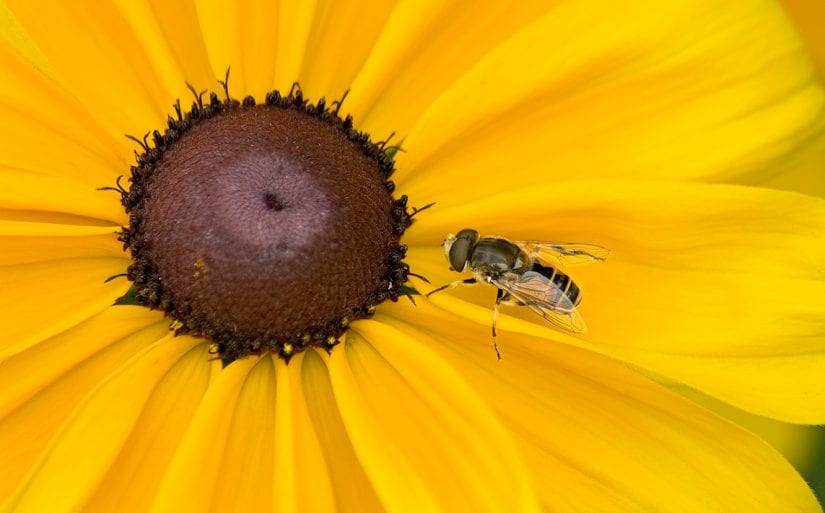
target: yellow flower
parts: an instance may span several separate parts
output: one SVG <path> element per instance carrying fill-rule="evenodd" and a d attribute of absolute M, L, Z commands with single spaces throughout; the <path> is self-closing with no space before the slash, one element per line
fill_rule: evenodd
<path fill-rule="evenodd" d="M 822 511 L 812 493 L 790 465 L 764 441 L 658 384 L 672 379 L 750 412 L 798 423 L 825 423 L 825 266 L 825 201 L 810 196 L 729 183 L 760 183 L 784 171 L 804 144 L 822 132 L 825 96 L 780 5 L 766 0 L 490 3 L 360 2 L 52 2 L 9 0 L 0 9 L 0 320 L 0 508 L 4 511 L 806 511 Z M 103 281 L 130 266 L 114 232 L 130 223 L 113 193 L 95 190 L 130 172 L 135 145 L 121 136 L 164 128 L 174 99 L 190 97 L 184 82 L 208 88 L 231 65 L 232 95 L 257 97 L 299 81 L 307 99 L 347 97 L 341 110 L 378 141 L 395 131 L 404 144 L 396 159 L 395 188 L 417 206 L 436 201 L 404 235 L 411 270 L 430 279 L 411 281 L 420 292 L 454 279 L 438 242 L 463 227 L 522 240 L 563 240 L 604 246 L 613 252 L 606 262 L 570 269 L 584 296 L 579 309 L 590 330 L 580 335 L 555 330 L 526 308 L 504 308 L 498 322 L 501 362 L 490 347 L 492 288 L 479 285 L 378 306 L 374 318 L 355 321 L 330 354 L 312 347 L 286 360 L 270 354 L 240 358 L 223 368 L 204 338 L 171 335 L 162 314 L 137 306 L 112 306 L 130 287 L 126 280 Z"/>

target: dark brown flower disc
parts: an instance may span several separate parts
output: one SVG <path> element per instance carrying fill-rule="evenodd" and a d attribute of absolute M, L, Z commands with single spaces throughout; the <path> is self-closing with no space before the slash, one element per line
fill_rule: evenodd
<path fill-rule="evenodd" d="M 176 321 L 177 330 L 211 338 L 225 361 L 266 350 L 288 356 L 308 345 L 331 346 L 351 321 L 371 315 L 373 306 L 385 299 L 396 299 L 408 272 L 399 238 L 410 222 L 405 199 L 392 198 L 392 162 L 382 150 L 323 104 L 306 104 L 299 94 L 286 97 L 270 94 L 267 104 L 255 105 L 252 100 L 219 102 L 213 94 L 211 104 L 194 103 L 192 112 L 171 123 L 166 135 L 155 134 L 155 148 L 148 147 L 133 170 L 132 187 L 123 202 L 132 213 L 130 227 L 123 235 L 135 259 L 128 276 L 136 283 L 138 303 L 163 310 Z"/>

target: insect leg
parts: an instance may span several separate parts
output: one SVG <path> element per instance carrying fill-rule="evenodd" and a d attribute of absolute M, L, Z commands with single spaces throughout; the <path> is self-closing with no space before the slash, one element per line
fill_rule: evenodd
<path fill-rule="evenodd" d="M 497 346 L 496 337 L 496 325 L 498 317 L 499 311 L 499 306 L 506 294 L 501 289 L 497 289 L 497 295 L 494 310 L 493 318 L 492 323 L 492 327 L 493 347 L 496 353 L 498 360 L 501 360 L 501 356 L 499 350 Z"/>
<path fill-rule="evenodd" d="M 461 284 L 474 284 L 478 281 L 474 278 L 470 278 L 468 279 L 455 281 L 442 286 L 431 291 L 424 296 L 428 297 L 434 293 L 453 288 Z"/>

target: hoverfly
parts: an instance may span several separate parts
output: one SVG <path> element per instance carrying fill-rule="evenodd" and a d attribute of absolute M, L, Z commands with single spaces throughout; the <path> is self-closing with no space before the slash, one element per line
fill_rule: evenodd
<path fill-rule="evenodd" d="M 497 287 L 497 293 L 492 324 L 493 344 L 497 357 L 502 359 L 496 343 L 496 324 L 500 304 L 527 306 L 554 326 L 563 330 L 578 333 L 586 332 L 586 326 L 576 307 L 581 301 L 582 296 L 579 288 L 568 275 L 561 271 L 560 267 L 606 260 L 609 250 L 598 246 L 574 243 L 561 243 L 534 241 L 512 241 L 504 238 L 488 236 L 480 237 L 478 231 L 471 229 L 463 229 L 456 235 L 449 234 L 442 244 L 452 271 L 463 272 L 468 269 L 474 273 L 474 277 L 449 283 L 433 290 L 426 296 L 463 284 L 487 283 Z"/>

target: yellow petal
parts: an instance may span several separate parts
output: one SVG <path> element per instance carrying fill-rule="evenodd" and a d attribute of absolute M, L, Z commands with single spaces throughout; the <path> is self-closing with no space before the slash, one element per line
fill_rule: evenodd
<path fill-rule="evenodd" d="M 822 446 L 823 428 L 819 426 L 792 424 L 748 413 L 702 394 L 696 390 L 672 381 L 659 382 L 659 383 L 732 421 L 758 436 L 775 448 L 801 473 L 816 491 L 818 488 L 815 482 L 811 481 L 811 473 L 817 464 Z"/>
<path fill-rule="evenodd" d="M 276 47 L 278 52 L 275 60 L 274 87 L 284 91 L 288 89 L 299 74 L 304 62 L 306 50 L 306 45 L 312 25 L 317 2 L 308 0 L 304 2 L 279 2 L 279 9 L 276 30 L 277 40 Z"/>
<path fill-rule="evenodd" d="M 221 512 L 236 509 L 249 511 L 334 511 L 376 511 L 372 489 L 364 486 L 363 472 L 347 450 L 349 443 L 341 427 L 327 422 L 337 410 L 329 386 L 317 381 L 313 370 L 320 361 L 311 350 L 307 355 L 299 354 L 288 365 L 269 356 L 239 360 L 225 369 L 210 389 L 196 415 L 164 479 L 164 484 L 154 504 L 154 511 L 179 511 L 183 509 Z M 331 478 L 339 484 L 334 491 L 330 483 Z M 200 468 L 198 475 L 192 475 L 191 468 Z M 309 371 L 303 363 L 308 360 L 312 361 Z M 318 410 L 321 405 L 331 409 Z M 211 449 L 203 451 L 204 443 Z M 204 486 L 211 492 L 203 494 Z"/>
<path fill-rule="evenodd" d="M 146 328 L 146 332 L 138 336 L 144 345 L 162 338 L 168 330 L 161 316 L 144 308 L 121 306 L 111 307 L 75 326 L 21 352 L 2 359 L 2 377 L 14 386 L 2 387 L 0 398 L 0 417 L 6 415 L 79 365 L 87 365 L 90 359 L 105 360 L 97 354 L 112 345 Z M 84 374 L 91 374 L 91 370 L 85 369 Z"/>
<path fill-rule="evenodd" d="M 0 38 L 5 58 L 16 54 L 23 60 L 28 62 L 50 81 L 56 82 L 61 86 L 65 86 L 60 80 L 56 73 L 38 47 L 30 38 L 23 27 L 21 27 L 14 15 L 4 3 L 0 8 Z"/>
<path fill-rule="evenodd" d="M 445 234 L 467 226 L 513 239 L 567 241 L 601 245 L 613 252 L 606 262 L 567 269 L 582 291 L 580 310 L 590 330 L 580 339 L 542 327 L 546 337 L 560 339 L 618 357 L 685 383 L 746 410 L 792 422 L 815 423 L 825 422 L 825 387 L 818 385 L 825 369 L 825 269 L 821 266 L 825 258 L 825 201 L 808 196 L 747 187 L 660 182 L 593 182 L 568 182 L 504 194 L 460 207 L 434 209 L 421 216 L 407 243 L 428 242 L 429 248 L 412 247 L 409 262 L 436 285 L 457 279 L 458 275 L 449 271 L 438 244 Z M 492 289 L 480 286 L 459 293 L 468 294 L 489 309 L 493 299 Z M 531 333 L 544 321 L 525 309 L 509 308 L 505 312 L 535 323 Z M 435 296 L 431 300 L 448 307 L 447 298 Z M 458 315 L 467 315 L 462 307 L 452 303 Z M 501 326 L 503 330 L 509 321 L 505 316 Z"/>
<path fill-rule="evenodd" d="M 135 2 L 127 0 L 115 0 L 115 4 L 129 26 L 135 28 L 134 35 L 145 52 L 153 68 L 145 72 L 154 75 L 163 85 L 167 91 L 184 92 L 184 84 L 188 82 L 200 88 L 206 87 L 217 88 L 216 77 L 222 77 L 226 69 L 220 70 L 215 74 L 211 68 L 194 4 L 190 2 L 166 2 L 159 0 L 151 0 L 147 2 Z M 174 98 L 166 98 L 162 106 L 169 108 Z M 188 104 L 192 97 L 186 94 Z"/>
<path fill-rule="evenodd" d="M 126 224 L 127 218 L 120 204 L 118 195 L 111 191 L 100 191 L 87 184 L 64 178 L 52 177 L 36 173 L 0 167 L 0 212 L 20 211 L 24 213 L 39 212 L 62 214 L 85 218 L 72 223 L 68 220 L 41 219 L 35 216 L 18 220 L 53 222 L 68 224 L 83 224 L 100 225 L 103 220 L 111 226 L 121 226 Z"/>
<path fill-rule="evenodd" d="M 388 511 L 407 511 L 413 503 L 419 511 L 537 511 L 532 483 L 506 433 L 478 395 L 443 361 L 412 338 L 383 323 L 360 321 L 354 324 L 343 351 L 333 351 L 329 363 L 331 380 L 344 424 L 365 471 L 374 485 L 377 494 Z"/>
<path fill-rule="evenodd" d="M 131 146 L 121 133 L 114 138 L 95 121 L 73 95 L 49 77 L 43 76 L 43 69 L 10 46 L 9 33 L 0 31 L 0 59 L 3 63 L 4 79 L 0 85 L 0 114 L 4 121 L 0 128 L 0 165 L 69 178 L 96 186 L 111 185 L 116 176 L 128 172 L 128 160 L 132 157 Z M 0 17 L 8 14 L 4 6 L 0 6 Z"/>
<path fill-rule="evenodd" d="M 275 88 L 285 92 L 298 80 L 306 96 L 314 100 L 324 96 L 330 101 L 341 96 L 350 86 L 355 75 L 371 50 L 374 41 L 383 30 L 384 22 L 395 2 L 384 0 L 369 4 L 369 15 L 364 15 L 365 4 L 350 1 L 264 2 L 257 0 L 241 0 L 228 7 L 223 3 L 212 0 L 198 0 L 195 5 L 214 72 L 221 77 L 228 66 L 232 66 L 231 81 L 233 91 L 240 95 L 252 94 L 260 99 L 268 91 Z"/>
<path fill-rule="evenodd" d="M 366 61 L 352 82 L 352 90 L 342 109 L 354 115 L 357 126 L 380 138 L 394 131 L 402 137 L 408 133 L 421 115 L 438 97 L 488 53 L 533 21 L 554 7 L 558 2 L 542 1 L 522 1 L 517 8 L 504 2 L 489 2 L 480 9 L 476 3 L 464 0 L 458 1 L 419 0 L 398 3 L 385 23 L 385 27 L 375 42 Z"/>
<path fill-rule="evenodd" d="M 98 386 L 77 409 L 45 450 L 40 460 L 7 505 L 8 511 L 76 511 L 89 499 L 91 493 L 104 477 L 110 465 L 116 461 L 123 445 L 129 441 L 134 428 L 140 426 L 140 417 L 145 408 L 155 408 L 152 395 L 160 390 L 169 392 L 167 382 L 172 382 L 178 387 L 192 386 L 191 381 L 200 382 L 198 374 L 191 371 L 192 359 L 186 356 L 191 351 L 197 352 L 202 366 L 205 361 L 205 351 L 192 349 L 197 340 L 180 338 L 174 341 L 164 339 L 151 346 Z"/>
<path fill-rule="evenodd" d="M 29 346 L 74 326 L 109 307 L 113 301 L 124 294 L 129 287 L 124 279 L 103 283 L 106 278 L 124 272 L 125 258 L 78 258 L 0 267 L 0 324 L 3 334 L 0 344 L 0 356 L 18 352 Z"/>
<path fill-rule="evenodd" d="M 112 308 L 77 326 L 21 353 L 0 361 L 0 466 L 4 470 L 4 479 L 0 480 L 0 504 L 13 491 L 37 460 L 46 445 L 64 421 L 79 403 L 92 389 L 133 356 L 168 333 L 167 323 L 158 321 L 158 315 L 142 308 L 119 307 Z"/>
<path fill-rule="evenodd" d="M 314 434 L 322 455 L 311 460 L 321 467 L 319 474 L 327 477 L 331 491 L 330 496 L 334 501 L 336 511 L 382 512 L 386 511 L 376 494 L 376 490 L 365 472 L 363 464 L 356 453 L 343 421 L 332 385 L 326 358 L 322 358 L 318 353 L 312 351 L 305 354 L 303 358 L 300 376 L 300 387 L 295 390 L 303 395 L 294 398 L 303 397 L 306 407 L 306 417 L 313 429 L 302 431 Z M 314 494 L 303 494 L 299 504 L 310 504 Z M 332 509 L 321 509 L 306 507 L 306 511 L 329 511 Z"/>
<path fill-rule="evenodd" d="M 117 175 L 128 169 L 127 162 L 131 155 L 131 147 L 121 133 L 114 138 L 98 124 L 61 80 L 43 55 L 5 5 L 0 5 L 0 59 L 3 63 L 4 78 L 0 86 L 0 114 L 4 122 L 0 128 L 0 164 L 21 169 L 25 169 L 107 186 Z"/>
<path fill-rule="evenodd" d="M 140 134 L 144 131 L 159 127 L 165 121 L 173 99 L 186 91 L 184 84 L 179 84 L 171 91 L 166 84 L 173 82 L 175 77 L 162 81 L 161 74 L 175 67 L 167 63 L 159 64 L 167 54 L 150 54 L 136 34 L 141 28 L 131 26 L 128 20 L 113 3 L 103 2 L 72 3 L 72 4 L 10 0 L 7 5 L 17 22 L 48 61 L 58 78 L 81 103 L 86 110 L 114 137 L 124 133 Z"/>
<path fill-rule="evenodd" d="M 274 512 L 275 484 L 281 479 L 282 469 L 275 468 L 275 440 L 279 434 L 276 430 L 276 413 L 280 406 L 276 400 L 276 381 L 274 364 L 270 355 L 261 358 L 250 371 L 239 391 L 235 407 L 222 412 L 230 419 L 229 430 L 220 457 L 213 459 L 219 470 L 217 478 L 210 486 L 210 510 L 217 512 L 232 510 Z M 289 469 L 282 474 L 290 474 Z"/>
<path fill-rule="evenodd" d="M 819 136 L 808 142 L 803 150 L 799 152 L 788 170 L 763 182 L 756 182 L 764 186 L 796 191 L 825 197 L 825 180 L 823 176 L 825 172 L 825 130 Z M 825 36 L 820 26 L 825 18 L 825 3 L 820 1 L 800 0 L 782 0 L 786 10 L 790 15 L 807 46 L 821 83 L 825 83 Z"/>
<path fill-rule="evenodd" d="M 776 174 L 780 169 L 766 168 L 789 154 L 824 126 L 825 95 L 814 77 L 802 45 L 779 6 L 763 0 L 709 1 L 682 1 L 657 4 L 644 0 L 617 3 L 584 0 L 564 3 L 495 48 L 432 103 L 404 139 L 405 152 L 398 155 L 397 184 L 411 197 L 435 202 L 449 194 L 457 199 L 479 198 L 489 193 L 569 178 L 631 178 L 730 180 L 743 176 Z"/>
<path fill-rule="evenodd" d="M 418 338 L 418 343 L 434 351 L 466 379 L 502 420 L 517 442 L 533 474 L 545 511 L 635 512 L 639 511 L 766 512 L 821 512 L 816 500 L 800 476 L 776 451 L 753 435 L 616 362 L 595 353 L 539 338 L 512 334 L 500 337 L 503 359 L 498 361 L 489 345 L 489 328 L 463 321 L 423 303 L 416 307 L 401 302 L 384 309 L 394 318 L 376 318 Z"/>
<path fill-rule="evenodd" d="M 284 92 L 298 79 L 315 10 L 315 2 L 269 2 L 257 0 L 240 0 L 229 5 L 218 0 L 195 0 L 195 8 L 212 68 L 216 76 L 223 77 L 227 68 L 231 66 L 230 92 L 237 96 L 253 95 L 260 100 L 269 91 L 276 88 Z"/>
<path fill-rule="evenodd" d="M 819 136 L 814 139 L 803 148 L 785 171 L 775 176 L 762 180 L 746 181 L 743 183 L 752 183 L 760 186 L 804 193 L 821 197 L 825 197 L 825 131 Z"/>
<path fill-rule="evenodd" d="M 289 366 L 279 359 L 274 360 L 277 384 L 276 389 L 275 461 L 276 477 L 274 481 L 272 502 L 274 511 L 281 512 L 320 511 L 335 511 L 335 496 L 330 483 L 330 475 L 333 471 L 324 456 L 324 449 L 312 425 L 308 404 L 312 397 L 304 394 L 302 383 L 304 354 L 291 360 Z M 338 479 L 344 476 L 349 490 L 357 489 L 358 475 L 354 471 L 358 467 L 347 467 Z M 339 507 L 339 511 L 370 511 L 370 509 L 350 509 Z M 314 476 L 310 482 L 302 476 Z"/>
<path fill-rule="evenodd" d="M 310 11 L 312 2 L 275 2 L 263 0 L 242 0 L 235 3 L 235 11 L 237 18 L 237 47 L 240 51 L 233 63 L 241 77 L 240 88 L 236 90 L 238 95 L 255 94 L 259 99 L 276 86 L 275 79 L 279 61 L 290 53 L 303 54 L 304 41 L 294 43 L 289 41 L 289 46 L 282 46 L 280 40 L 283 35 L 279 33 L 282 27 L 289 27 L 300 32 L 305 27 L 300 16 L 305 12 Z M 216 12 L 212 12 L 211 17 L 227 9 L 222 6 Z M 289 84 L 295 80 L 296 74 L 292 74 Z M 295 18 L 288 17 L 295 14 L 300 17 Z"/>
<path fill-rule="evenodd" d="M 385 21 L 395 6 L 398 0 L 373 0 L 367 5 L 358 1 L 322 0 L 315 3 L 313 22 L 307 39 L 303 64 L 299 79 L 306 93 L 313 98 L 326 95 L 341 95 L 350 87 L 354 78 L 373 48 L 375 41 L 385 28 Z"/>
<path fill-rule="evenodd" d="M 821 21 L 825 19 L 825 3 L 814 0 L 781 0 L 783 4 L 809 48 L 811 55 L 821 79 L 825 80 L 825 36 L 821 28 Z"/>
<path fill-rule="evenodd" d="M 180 358 L 158 383 L 143 407 L 117 457 L 105 472 L 105 477 L 97 486 L 94 494 L 85 506 L 88 511 L 111 511 L 143 513 L 147 511 L 162 480 L 163 474 L 189 425 L 209 382 L 211 366 L 208 343 L 201 342 Z M 180 337 L 165 341 L 164 343 L 191 346 L 193 341 Z"/>
<path fill-rule="evenodd" d="M 215 0 L 194 0 L 193 3 L 197 17 L 196 22 L 201 29 L 203 43 L 212 69 L 220 77 L 220 70 L 225 70 L 235 64 L 235 72 L 232 76 L 231 84 L 244 92 L 247 87 L 244 80 L 244 74 L 239 72 L 238 68 L 242 54 L 239 44 L 238 9 L 233 8 L 234 3 L 229 5 Z M 263 61 L 262 67 L 267 67 L 270 63 Z"/>
<path fill-rule="evenodd" d="M 230 433 L 237 437 L 236 411 L 241 403 L 241 392 L 255 366 L 261 365 L 260 373 L 268 363 L 268 358 L 248 358 L 236 361 L 221 372 L 217 380 L 210 386 L 188 428 L 164 475 L 151 509 L 156 512 L 177 511 L 223 511 L 211 507 L 214 500 L 223 500 L 221 494 L 216 493 L 215 485 L 242 485 L 240 476 L 235 474 L 224 476 L 221 467 L 222 461 L 228 447 Z M 252 479 L 259 479 L 252 470 L 243 476 Z M 225 478 L 234 480 L 228 483 L 223 482 Z M 261 415 L 267 418 L 267 411 Z M 257 380 L 253 386 L 261 383 Z"/>
<path fill-rule="evenodd" d="M 83 257 L 124 257 L 121 243 L 116 240 L 117 236 L 111 227 L 81 226 L 44 223 L 6 221 L 0 219 L 0 266 Z M 125 261 L 124 268 L 129 264 Z"/>

